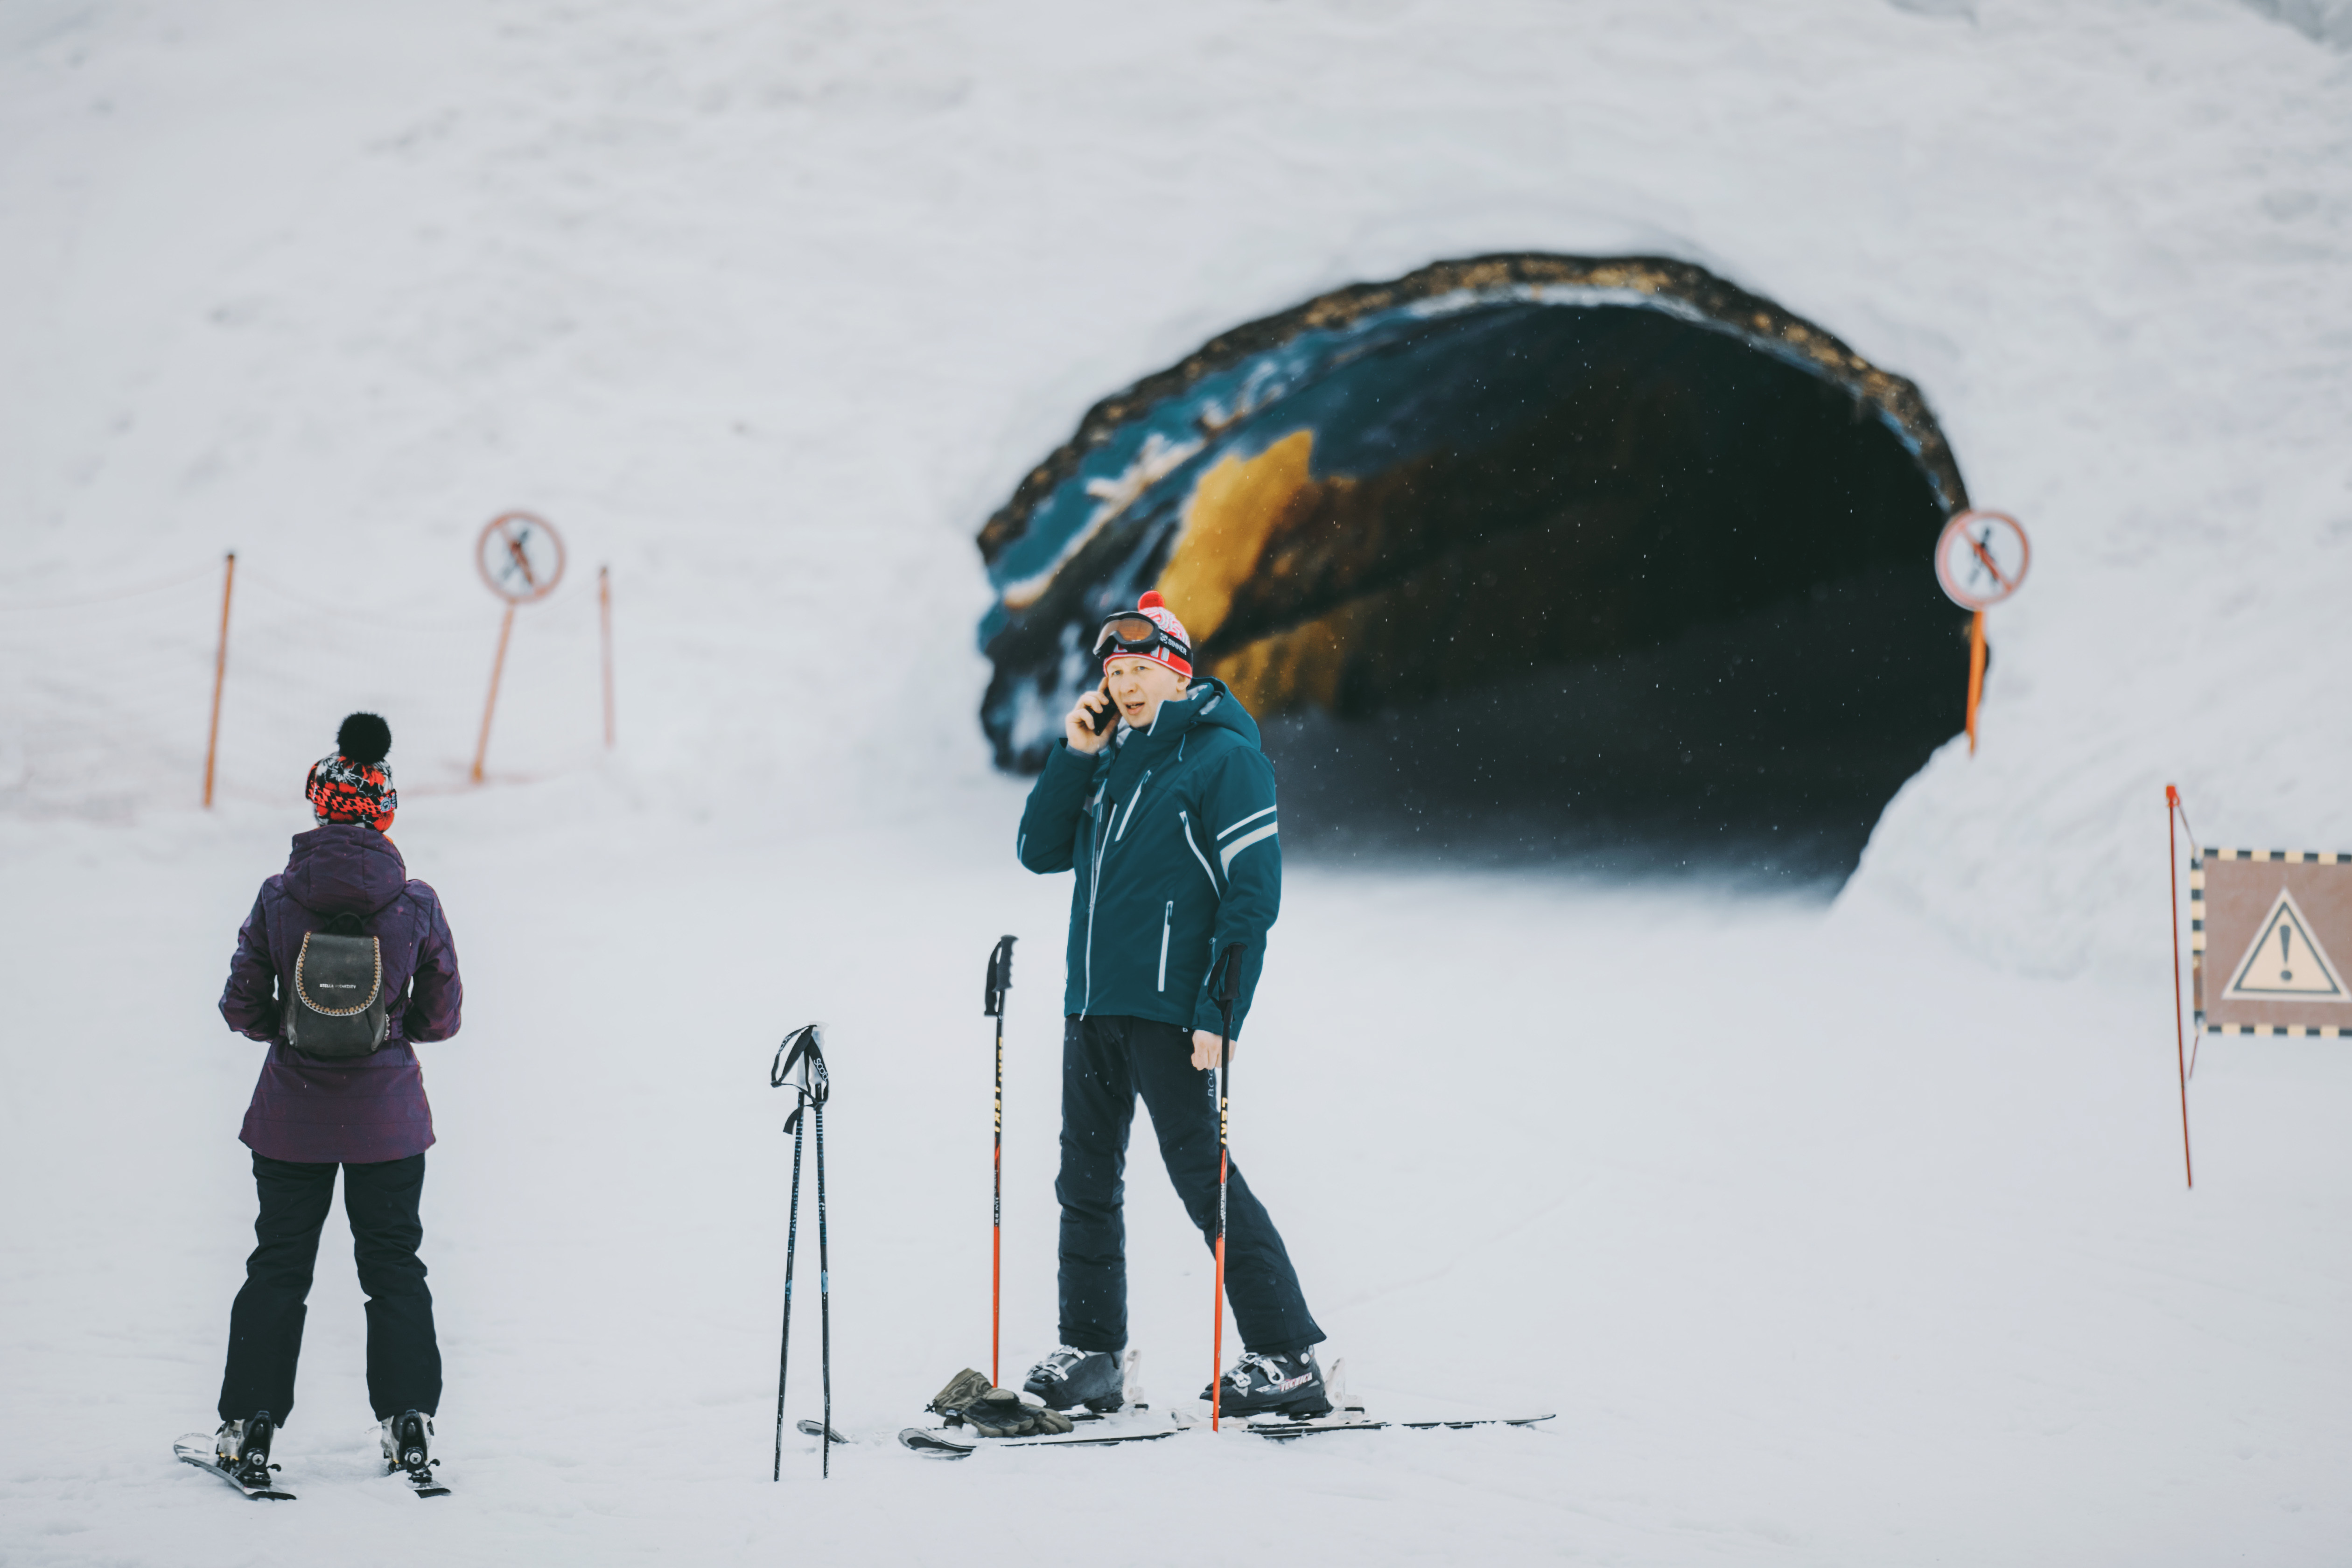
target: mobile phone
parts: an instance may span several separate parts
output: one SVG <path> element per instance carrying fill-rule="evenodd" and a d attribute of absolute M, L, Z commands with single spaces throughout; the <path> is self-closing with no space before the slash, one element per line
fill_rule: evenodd
<path fill-rule="evenodd" d="M 1105 700 L 1101 708 L 1091 714 L 1090 723 L 1093 732 L 1098 735 L 1109 730 L 1118 718 L 1118 707 L 1108 695 L 1107 679 L 1098 688 L 1098 692 Z"/>

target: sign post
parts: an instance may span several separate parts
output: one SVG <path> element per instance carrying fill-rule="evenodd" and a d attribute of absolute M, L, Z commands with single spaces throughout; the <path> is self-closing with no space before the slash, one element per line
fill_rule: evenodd
<path fill-rule="evenodd" d="M 566 560 L 563 544 L 552 526 L 532 514 L 515 510 L 492 519 L 478 536 L 477 564 L 486 584 L 505 604 L 486 706 L 470 777 L 474 784 L 482 783 L 488 736 L 516 610 L 520 605 L 545 598 L 561 582 Z"/>
<path fill-rule="evenodd" d="M 2023 580 L 2031 563 L 2030 545 L 2018 521 L 2005 513 L 1971 510 L 1956 514 L 1947 524 L 1936 546 L 1935 563 L 1939 584 L 1949 598 L 1972 613 L 1966 721 L 1971 756 L 1977 745 L 1977 712 L 1981 696 L 1986 660 L 1985 611 L 2013 595 Z"/>

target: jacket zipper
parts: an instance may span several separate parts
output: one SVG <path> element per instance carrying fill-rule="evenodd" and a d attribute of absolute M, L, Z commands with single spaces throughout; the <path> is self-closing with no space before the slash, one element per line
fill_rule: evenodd
<path fill-rule="evenodd" d="M 1091 951 L 1103 851 L 1106 847 L 1107 819 L 1103 813 L 1103 805 L 1107 795 L 1107 784 L 1097 789 L 1094 815 L 1096 818 L 1092 832 L 1093 862 L 1091 870 L 1084 962 L 1085 983 L 1080 1013 L 1081 1017 L 1087 1016 L 1091 998 Z"/>
<path fill-rule="evenodd" d="M 1180 810 L 1180 826 L 1186 844 L 1210 880 L 1213 897 L 1222 900 L 1222 893 L 1214 873 L 1191 837 L 1189 829 L 1189 816 L 1187 812 Z"/>
<path fill-rule="evenodd" d="M 1162 941 L 1160 952 L 1158 990 L 1164 994 L 1165 988 L 1167 963 L 1172 925 L 1173 900 L 1166 903 L 1164 911 Z"/>
<path fill-rule="evenodd" d="M 1130 825 L 1141 795 L 1150 777 L 1152 770 L 1147 770 L 1133 795 L 1115 837 L 1116 840 L 1123 840 L 1125 829 Z"/>

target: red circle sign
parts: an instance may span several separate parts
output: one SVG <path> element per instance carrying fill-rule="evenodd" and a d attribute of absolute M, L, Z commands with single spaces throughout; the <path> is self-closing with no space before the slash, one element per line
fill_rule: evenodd
<path fill-rule="evenodd" d="M 517 511 L 501 514 L 485 526 L 478 539 L 477 563 L 486 584 L 498 596 L 518 605 L 542 599 L 553 591 L 563 575 L 566 558 L 563 544 L 552 526 L 531 513 Z"/>
<path fill-rule="evenodd" d="M 1948 521 L 1936 546 L 1935 563 L 1938 583 L 1947 595 L 1962 607 L 1978 612 L 2011 596 L 2021 584 L 2031 564 L 2031 549 L 2022 528 L 2014 518 L 1998 511 L 1969 510 L 1955 515 Z"/>

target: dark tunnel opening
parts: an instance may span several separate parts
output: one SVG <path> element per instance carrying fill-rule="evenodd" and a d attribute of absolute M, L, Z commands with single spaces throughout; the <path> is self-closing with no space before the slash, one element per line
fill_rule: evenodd
<path fill-rule="evenodd" d="M 982 715 L 1003 766 L 1038 766 L 1068 703 L 1094 674 L 1083 648 L 1102 612 L 1157 585 L 1192 631 L 1200 668 L 1224 679 L 1259 718 L 1282 790 L 1284 838 L 1293 854 L 1429 855 L 1485 864 L 1560 860 L 1637 873 L 1689 869 L 1811 881 L 1850 873 L 1885 802 L 1962 723 L 1963 619 L 1937 589 L 1929 556 L 1938 529 L 1964 500 L 1956 467 L 1913 388 L 1777 309 L 1681 263 L 1510 257 L 1433 268 L 1396 283 L 1344 291 L 1223 337 L 1183 363 L 1100 405 L 982 535 L 1001 600 L 982 631 L 997 669 Z"/>

